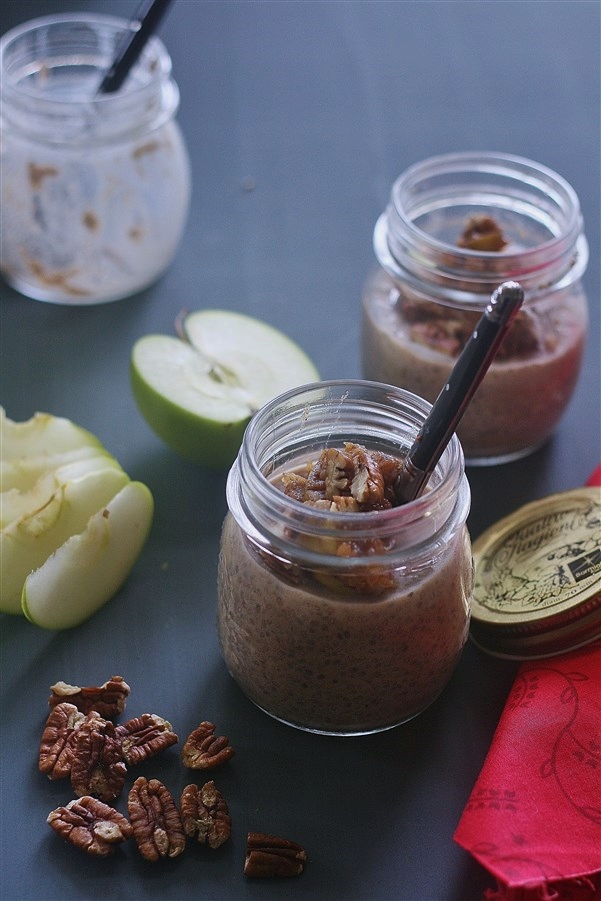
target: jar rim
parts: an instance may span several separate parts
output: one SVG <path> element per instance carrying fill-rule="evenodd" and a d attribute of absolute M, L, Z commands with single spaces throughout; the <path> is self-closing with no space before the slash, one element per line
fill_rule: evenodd
<path fill-rule="evenodd" d="M 489 296 L 493 289 L 509 278 L 517 279 L 524 288 L 527 301 L 540 294 L 565 287 L 580 278 L 588 263 L 588 246 L 582 231 L 582 217 L 578 196 L 567 180 L 546 166 L 517 155 L 491 151 L 460 151 L 434 156 L 410 165 L 393 183 L 387 208 L 377 222 L 374 231 L 374 251 L 383 268 L 392 276 L 401 277 L 417 289 L 425 282 L 442 301 L 465 303 L 482 302 L 481 294 Z M 453 210 L 471 204 L 485 208 L 483 198 L 493 198 L 499 203 L 499 209 L 518 209 L 523 220 L 543 224 L 551 236 L 531 245 L 500 253 L 459 247 L 420 227 L 416 220 L 426 212 Z"/>
<path fill-rule="evenodd" d="M 53 97 L 22 83 L 22 78 L 11 78 L 6 66 L 8 53 L 18 40 L 54 25 L 94 25 L 110 30 L 117 36 L 122 33 L 135 30 L 135 24 L 124 18 L 108 14 L 87 12 L 68 12 L 43 16 L 21 23 L 3 34 L 0 38 L 0 71 L 2 75 L 2 93 L 9 91 L 36 101 L 41 100 L 58 108 L 68 109 L 81 103 L 81 98 Z M 146 67 L 153 76 L 150 83 L 163 80 L 170 76 L 172 68 L 171 58 L 164 44 L 158 36 L 152 35 L 147 42 L 137 63 L 136 68 L 145 60 L 149 61 Z M 103 104 L 110 103 L 127 91 L 128 97 L 138 98 L 148 90 L 149 83 L 136 84 L 133 79 L 129 79 L 121 92 L 91 95 L 88 102 Z"/>
<path fill-rule="evenodd" d="M 292 547 L 298 557 L 298 544 L 289 537 L 290 529 L 305 536 L 326 535 L 340 540 L 395 537 L 402 551 L 428 540 L 454 516 L 464 523 L 469 507 L 469 487 L 465 476 L 463 452 L 457 436 L 453 435 L 438 464 L 425 493 L 413 501 L 387 510 L 353 513 L 317 509 L 287 496 L 270 480 L 270 476 L 282 469 L 287 460 L 307 459 L 313 446 L 314 456 L 326 446 L 339 446 L 359 408 L 365 411 L 366 421 L 356 440 L 360 444 L 367 435 L 376 443 L 393 442 L 389 431 L 394 421 L 414 419 L 411 432 L 399 437 L 399 451 L 406 450 L 431 407 L 427 401 L 403 389 L 381 383 L 350 379 L 315 382 L 292 389 L 269 402 L 257 412 L 247 427 L 239 455 L 229 474 L 227 490 L 229 508 L 239 523 L 258 544 L 272 544 L 275 538 L 278 547 Z M 311 417 L 308 400 L 320 398 L 319 420 Z M 324 551 L 314 552 L 303 548 L 303 558 L 324 561 Z M 275 455 L 271 459 L 266 447 L 275 440 Z M 329 445 L 320 442 L 329 435 Z M 284 522 L 285 529 L 277 528 L 280 521 Z M 357 558 L 357 566 L 365 563 Z M 338 417 L 331 416 L 335 408 Z M 404 533 L 406 544 L 400 540 Z"/>

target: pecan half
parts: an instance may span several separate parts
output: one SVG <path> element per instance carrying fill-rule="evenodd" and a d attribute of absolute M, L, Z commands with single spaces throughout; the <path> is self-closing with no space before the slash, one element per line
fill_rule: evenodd
<path fill-rule="evenodd" d="M 153 862 L 165 857 L 173 858 L 182 853 L 185 847 L 186 839 L 179 811 L 170 793 L 163 783 L 156 779 L 149 780 L 140 776 L 133 784 L 128 797 L 128 809 L 134 836 L 140 853 L 144 859 Z"/>
<path fill-rule="evenodd" d="M 476 215 L 468 218 L 464 229 L 457 243 L 458 247 L 466 248 L 472 250 L 488 252 L 500 252 L 507 244 L 500 226 L 490 215 Z"/>
<path fill-rule="evenodd" d="M 182 749 L 182 759 L 185 766 L 192 769 L 212 769 L 224 763 L 233 757 L 235 752 L 226 736 L 214 736 L 216 726 L 212 723 L 204 720 L 190 734 L 186 740 Z"/>
<path fill-rule="evenodd" d="M 200 789 L 194 784 L 187 785 L 183 790 L 180 801 L 180 808 L 184 830 L 187 836 L 192 837 L 196 836 L 198 843 L 207 844 L 214 850 L 228 840 L 231 834 L 231 821 L 226 801 L 216 787 L 213 781 L 209 781 Z"/>
<path fill-rule="evenodd" d="M 115 732 L 117 738 L 120 742 L 124 758 L 128 765 L 138 764 L 176 743 L 178 738 L 169 722 L 158 715 L 145 713 L 116 727 Z"/>
<path fill-rule="evenodd" d="M 306 851 L 298 843 L 271 835 L 257 832 L 249 832 L 247 838 L 247 849 L 244 867 L 244 874 L 249 877 L 263 878 L 272 877 L 291 877 L 300 875 L 304 869 L 307 858 Z"/>
<path fill-rule="evenodd" d="M 84 714 L 79 711 L 75 705 L 64 702 L 55 706 L 51 711 L 46 721 L 40 741 L 39 756 L 39 770 L 53 780 L 67 777 L 70 773 L 76 745 L 77 731 L 85 718 Z"/>
<path fill-rule="evenodd" d="M 51 687 L 51 694 L 48 700 L 50 708 L 66 701 L 74 705 L 85 714 L 92 710 L 96 711 L 106 718 L 113 719 L 123 712 L 131 689 L 121 676 L 114 676 L 101 686 L 79 687 L 60 681 Z"/>
<path fill-rule="evenodd" d="M 47 820 L 52 829 L 64 839 L 88 854 L 99 857 L 105 857 L 113 853 L 117 845 L 130 839 L 133 835 L 133 830 L 127 818 L 113 808 L 96 798 L 84 796 L 54 810 L 48 815 Z"/>
<path fill-rule="evenodd" d="M 93 795 L 106 802 L 113 800 L 119 795 L 123 787 L 127 770 L 120 742 L 115 733 L 115 725 L 92 710 L 77 731 L 77 738 L 74 755 L 71 766 L 71 781 L 73 789 L 78 796 Z"/>

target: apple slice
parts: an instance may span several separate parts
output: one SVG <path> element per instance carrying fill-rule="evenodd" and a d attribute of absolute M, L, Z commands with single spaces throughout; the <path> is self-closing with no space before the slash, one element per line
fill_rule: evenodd
<path fill-rule="evenodd" d="M 138 340 L 133 348 L 130 369 L 133 394 L 141 413 L 155 433 L 180 455 L 200 464 L 222 468 L 231 465 L 239 449 L 245 428 L 253 414 L 269 400 L 288 389 L 320 379 L 315 366 L 305 353 L 283 333 L 260 321 L 242 314 L 218 310 L 202 310 L 187 315 L 183 322 L 183 340 L 165 335 L 148 335 Z"/>
<path fill-rule="evenodd" d="M 4 408 L 0 406 L 0 429 L 2 437 L 2 455 L 3 461 L 38 455 L 41 451 L 59 453 L 91 445 L 97 451 L 103 447 L 98 438 L 70 420 L 47 413 L 36 412 L 28 421 L 16 422 L 8 418 Z"/>
<path fill-rule="evenodd" d="M 12 483 L 23 484 L 25 488 L 13 487 L 0 494 L 0 527 L 3 528 L 12 522 L 22 518 L 46 505 L 60 486 L 92 472 L 107 468 L 122 469 L 116 459 L 107 454 L 96 451 L 93 455 L 62 464 L 48 471 L 43 471 L 36 479 L 32 486 L 28 488 L 32 471 L 29 467 L 26 472 L 20 467 L 14 472 L 14 478 L 6 479 Z"/>
<path fill-rule="evenodd" d="M 42 451 L 35 456 L 14 458 L 0 461 L 0 474 L 2 493 L 15 489 L 22 491 L 30 490 L 41 476 L 66 464 L 104 457 L 106 467 L 117 461 L 103 447 L 84 446 L 79 448 L 55 453 Z"/>
<path fill-rule="evenodd" d="M 143 483 L 132 481 L 127 484 L 104 506 L 91 516 L 83 532 L 72 536 L 64 543 L 37 569 L 26 578 L 22 594 L 22 609 L 28 620 L 41 627 L 56 630 L 69 628 L 81 624 L 112 598 L 126 579 L 139 556 L 149 533 L 153 515 L 153 500 L 151 492 Z"/>
<path fill-rule="evenodd" d="M 47 557 L 71 536 L 80 532 L 84 529 L 91 515 L 112 499 L 130 479 L 124 471 L 113 466 L 106 466 L 59 485 L 48 500 L 40 507 L 13 521 L 0 532 L 0 612 L 21 613 L 21 594 L 25 580 L 30 572 L 43 564 Z"/>

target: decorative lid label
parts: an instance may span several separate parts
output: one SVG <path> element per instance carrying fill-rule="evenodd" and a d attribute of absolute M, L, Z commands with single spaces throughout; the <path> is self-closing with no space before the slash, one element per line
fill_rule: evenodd
<path fill-rule="evenodd" d="M 518 621 L 530 621 L 551 616 L 577 605 L 601 592 L 601 491 L 597 488 L 582 488 L 553 495 L 525 506 L 493 526 L 476 541 L 473 548 L 476 571 L 472 611 L 475 618 L 500 625 Z"/>

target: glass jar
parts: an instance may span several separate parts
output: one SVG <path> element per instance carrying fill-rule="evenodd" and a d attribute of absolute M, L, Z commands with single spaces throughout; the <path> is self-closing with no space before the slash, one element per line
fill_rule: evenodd
<path fill-rule="evenodd" d="M 345 512 L 305 504 L 281 491 L 280 477 L 318 458 L 324 448 L 342 448 L 347 441 L 363 445 L 367 450 L 402 458 L 431 407 L 427 402 L 401 389 L 362 381 L 332 381 L 303 386 L 268 402 L 251 420 L 227 484 L 228 513 L 223 527 L 218 578 L 218 630 L 223 655 L 230 673 L 253 702 L 273 717 L 305 730 L 329 734 L 356 735 L 385 730 L 416 716 L 435 700 L 449 680 L 467 638 L 472 577 L 471 547 L 466 525 L 470 496 L 460 443 L 455 435 L 445 450 L 424 494 L 408 504 L 367 512 Z"/>
<path fill-rule="evenodd" d="M 186 222 L 190 196 L 190 166 L 182 135 L 174 119 L 179 103 L 179 91 L 171 76 L 171 59 L 158 37 L 151 38 L 120 91 L 100 95 L 97 90 L 130 24 L 124 20 L 108 16 L 80 13 L 44 17 L 31 21 L 5 34 L 0 43 L 0 74 L 2 107 L 1 184 L 2 233 L 1 268 L 6 281 L 22 294 L 43 301 L 70 304 L 92 304 L 124 298 L 148 286 L 160 276 L 174 257 Z"/>
<path fill-rule="evenodd" d="M 389 204 L 374 228 L 374 249 L 379 265 L 367 279 L 363 297 L 362 361 L 364 377 L 403 387 L 433 402 L 442 388 L 462 348 L 496 287 L 506 280 L 517 280 L 525 290 L 525 303 L 457 429 L 468 464 L 495 464 L 522 457 L 540 446 L 554 431 L 573 393 L 578 377 L 588 328 L 587 303 L 580 280 L 589 259 L 578 199 L 572 187 L 555 173 L 532 161 L 503 154 L 466 152 L 438 156 L 413 165 L 393 184 Z"/>

